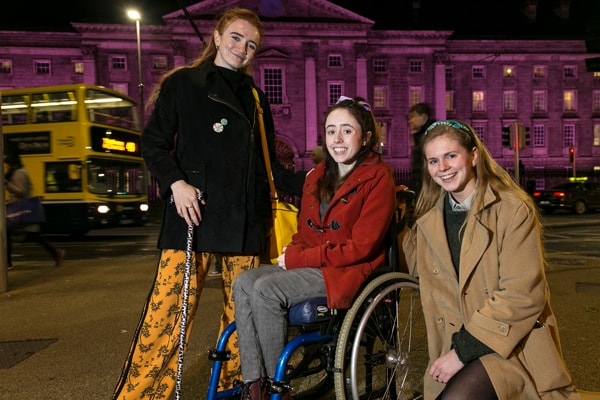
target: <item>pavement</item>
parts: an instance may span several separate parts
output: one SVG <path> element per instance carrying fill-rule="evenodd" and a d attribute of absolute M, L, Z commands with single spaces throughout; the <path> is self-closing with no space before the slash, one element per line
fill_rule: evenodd
<path fill-rule="evenodd" d="M 55 268 L 51 261 L 27 263 L 7 272 L 9 289 L 0 295 L 0 398 L 19 400 L 110 400 L 129 347 L 145 300 L 154 278 L 157 254 L 148 251 L 148 256 L 111 258 L 103 257 L 86 260 L 71 260 L 67 257 L 62 267 Z M 561 339 L 567 364 L 578 387 L 591 391 L 600 391 L 597 369 L 600 352 L 598 348 L 598 334 L 600 327 L 600 259 L 594 258 L 583 262 L 575 268 L 567 262 L 563 264 L 555 259 L 547 273 L 553 298 L 553 305 L 561 326 Z M 181 398 L 187 400 L 204 399 L 210 366 L 207 356 L 208 349 L 213 347 L 217 332 L 221 303 L 220 278 L 207 278 L 185 362 L 186 367 L 183 379 Z M 574 218 L 556 218 L 552 217 L 552 223 L 545 221 L 547 228 L 571 225 Z M 600 220 L 598 216 L 593 218 L 579 218 L 577 224 L 598 224 Z M 158 231 L 158 222 L 152 220 L 147 227 Z M 600 393 L 585 395 L 585 399 L 600 399 Z M 577 286 L 581 283 L 582 269 L 588 286 Z"/>

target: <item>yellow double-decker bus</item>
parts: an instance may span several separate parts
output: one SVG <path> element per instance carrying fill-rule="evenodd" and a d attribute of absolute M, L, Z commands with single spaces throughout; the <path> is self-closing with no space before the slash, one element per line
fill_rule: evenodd
<path fill-rule="evenodd" d="M 135 101 L 121 93 L 99 86 L 75 84 L 69 85 L 4 90 L 0 91 L 4 153 L 17 152 L 31 177 L 33 196 L 42 196 L 46 215 L 46 222 L 42 227 L 42 232 L 83 234 L 93 229 L 129 225 L 142 225 L 147 221 L 149 212 L 146 169 L 140 151 L 140 124 Z"/>

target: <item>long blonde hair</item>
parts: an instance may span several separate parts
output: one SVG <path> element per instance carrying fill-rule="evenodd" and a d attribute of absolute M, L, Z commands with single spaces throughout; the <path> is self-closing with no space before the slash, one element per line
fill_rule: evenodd
<path fill-rule="evenodd" d="M 174 68 L 162 75 L 158 83 L 155 85 L 146 105 L 146 109 L 153 105 L 157 98 L 163 83 L 166 79 L 179 70 L 189 68 L 196 68 L 208 62 L 214 62 L 217 52 L 217 47 L 214 40 L 214 36 L 211 31 L 211 39 L 199 56 L 186 65 Z M 226 10 L 220 17 L 213 31 L 216 31 L 222 35 L 227 27 L 232 23 L 240 19 L 246 21 L 255 27 L 259 33 L 259 39 L 262 38 L 263 30 L 263 25 L 259 17 L 253 12 L 244 8 L 235 7 Z M 248 63 L 239 70 L 247 75 L 251 75 L 252 71 L 251 63 Z"/>
<path fill-rule="evenodd" d="M 478 153 L 478 160 L 474 168 L 474 172 L 476 179 L 476 191 L 471 210 L 481 210 L 483 206 L 485 189 L 488 184 L 495 193 L 509 192 L 520 199 L 533 213 L 537 225 L 541 226 L 538 210 L 530 196 L 513 180 L 509 173 L 494 160 L 487 149 L 470 126 L 460 121 L 452 120 L 441 120 L 433 123 L 427 130 L 422 139 L 423 154 L 428 143 L 439 136 L 446 135 L 455 140 L 470 153 L 476 148 Z M 415 208 L 414 216 L 415 220 L 422 216 L 434 207 L 440 197 L 445 195 L 445 191 L 433 179 L 428 172 L 427 162 L 424 156 L 423 161 L 422 187 Z"/>

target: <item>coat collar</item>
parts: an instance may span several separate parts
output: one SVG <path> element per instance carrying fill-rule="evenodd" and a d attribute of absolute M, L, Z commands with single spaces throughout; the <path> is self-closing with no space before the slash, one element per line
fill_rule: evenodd
<path fill-rule="evenodd" d="M 246 118 L 243 105 L 241 104 L 239 96 L 234 92 L 231 85 L 220 70 L 220 68 L 211 63 L 207 63 L 200 67 L 200 70 L 203 75 L 205 80 L 209 98 L 229 106 Z M 236 83 L 240 86 L 243 84 L 248 85 L 249 88 L 255 86 L 253 79 L 245 73 L 240 82 Z M 249 90 L 250 96 L 251 99 L 251 93 Z"/>
<path fill-rule="evenodd" d="M 483 194 L 484 198 L 483 207 L 477 208 L 472 208 L 467 220 L 462 244 L 459 270 L 459 286 L 463 286 L 485 252 L 495 233 L 492 228 L 487 226 L 488 219 L 484 216 L 490 212 L 490 207 L 499 201 L 498 195 L 487 184 Z M 442 192 L 435 206 L 415 222 L 428 245 L 428 251 L 434 252 L 434 257 L 448 270 L 454 270 L 445 232 L 444 219 L 444 211 L 445 192 Z M 477 201 L 471 205 L 477 207 Z"/>
<path fill-rule="evenodd" d="M 328 208 L 340 201 L 344 201 L 345 198 L 361 184 L 368 180 L 373 179 L 376 175 L 382 164 L 381 158 L 378 154 L 374 153 L 363 160 L 350 174 L 342 186 L 337 191 L 332 199 Z M 320 162 L 313 170 L 307 174 L 306 183 L 309 187 L 308 191 L 312 192 L 316 187 L 318 180 L 322 178 L 325 172 L 325 162 Z M 318 200 L 315 198 L 316 202 L 318 206 Z"/>

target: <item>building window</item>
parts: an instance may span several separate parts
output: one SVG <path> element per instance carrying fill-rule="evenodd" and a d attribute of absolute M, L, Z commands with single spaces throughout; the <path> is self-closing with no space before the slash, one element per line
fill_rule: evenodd
<path fill-rule="evenodd" d="M 600 78 L 600 72 L 593 72 L 593 78 L 598 79 Z"/>
<path fill-rule="evenodd" d="M 73 72 L 76 74 L 83 74 L 84 72 L 84 63 L 82 62 L 74 62 L 73 65 Z"/>
<path fill-rule="evenodd" d="M 453 112 L 455 111 L 454 106 L 454 102 L 455 92 L 453 91 L 447 91 L 445 95 L 445 106 L 446 112 Z"/>
<path fill-rule="evenodd" d="M 329 99 L 328 104 L 331 105 L 335 104 L 343 93 L 344 85 L 343 87 L 343 82 L 337 81 L 335 82 L 329 82 L 328 85 L 328 97 Z"/>
<path fill-rule="evenodd" d="M 125 95 L 129 95 L 128 87 L 128 83 L 111 83 L 110 86 L 110 88 L 116 91 Z"/>
<path fill-rule="evenodd" d="M 475 78 L 485 78 L 485 67 L 483 66 L 473 66 L 472 69 L 472 77 Z"/>
<path fill-rule="evenodd" d="M 485 143 L 485 128 L 483 125 L 479 124 L 474 124 L 472 127 L 478 138 L 484 143 Z"/>
<path fill-rule="evenodd" d="M 545 147 L 546 143 L 545 136 L 545 127 L 546 126 L 537 124 L 533 126 L 533 137 L 532 139 L 533 147 Z"/>
<path fill-rule="evenodd" d="M 503 69 L 503 77 L 506 78 L 511 78 L 516 76 L 516 70 L 515 66 L 509 65 L 511 66 L 504 66 Z"/>
<path fill-rule="evenodd" d="M 600 146 L 600 124 L 598 123 L 594 123 L 593 126 L 593 145 L 596 146 Z"/>
<path fill-rule="evenodd" d="M 566 78 L 575 78 L 577 74 L 577 71 L 576 66 L 564 66 L 563 71 L 563 77 Z"/>
<path fill-rule="evenodd" d="M 577 101 L 576 91 L 574 90 L 565 90 L 563 93 L 563 111 L 569 111 L 573 112 L 577 110 Z"/>
<path fill-rule="evenodd" d="M 486 110 L 485 97 L 485 92 L 483 91 L 473 91 L 472 94 L 472 111 L 475 112 L 482 112 Z"/>
<path fill-rule="evenodd" d="M 152 59 L 152 69 L 157 70 L 165 70 L 168 68 L 167 57 L 165 56 L 153 56 Z"/>
<path fill-rule="evenodd" d="M 506 112 L 516 112 L 516 92 L 514 91 L 504 91 L 503 94 L 503 111 Z"/>
<path fill-rule="evenodd" d="M 534 66 L 533 69 L 533 77 L 536 78 L 545 78 L 546 76 L 546 67 L 544 66 Z"/>
<path fill-rule="evenodd" d="M 387 92 L 387 86 L 374 86 L 373 91 L 373 108 L 383 109 L 388 108 Z"/>
<path fill-rule="evenodd" d="M 533 93 L 532 101 L 533 107 L 533 112 L 545 112 L 547 111 L 546 100 L 546 91 L 544 90 L 534 90 Z"/>
<path fill-rule="evenodd" d="M 329 67 L 342 67 L 342 58 L 341 54 L 330 54 L 328 58 L 328 63 Z"/>
<path fill-rule="evenodd" d="M 424 101 L 423 96 L 423 87 L 419 86 L 412 86 L 414 87 L 409 87 L 409 107 L 415 104 L 420 103 Z"/>
<path fill-rule="evenodd" d="M 387 72 L 387 60 L 383 59 L 374 59 L 373 62 L 373 72 L 379 73 L 383 73 Z"/>
<path fill-rule="evenodd" d="M 283 104 L 284 91 L 283 80 L 283 72 L 282 68 L 276 67 L 269 67 L 263 69 L 263 89 L 271 105 L 272 104 Z"/>
<path fill-rule="evenodd" d="M 563 146 L 566 147 L 574 146 L 575 140 L 575 126 L 576 125 L 568 123 L 570 124 L 565 124 L 563 127 Z"/>
<path fill-rule="evenodd" d="M 4 59 L 5 60 L 0 60 L 0 73 L 3 74 L 12 74 L 12 60 L 8 60 Z"/>
<path fill-rule="evenodd" d="M 51 64 L 49 60 L 35 60 L 34 63 L 34 73 L 38 75 L 49 75 L 51 72 Z"/>
<path fill-rule="evenodd" d="M 423 61 L 421 60 L 409 60 L 409 72 L 414 73 L 419 73 L 423 72 Z"/>
<path fill-rule="evenodd" d="M 450 79 L 454 77 L 454 67 L 452 66 L 446 66 L 445 71 L 445 75 L 446 79 Z"/>
<path fill-rule="evenodd" d="M 126 70 L 126 64 L 127 60 L 125 56 L 118 56 L 114 55 L 110 57 L 110 68 L 114 70 Z"/>
<path fill-rule="evenodd" d="M 600 112 L 600 90 L 594 90 L 592 94 L 592 111 L 595 112 Z"/>

